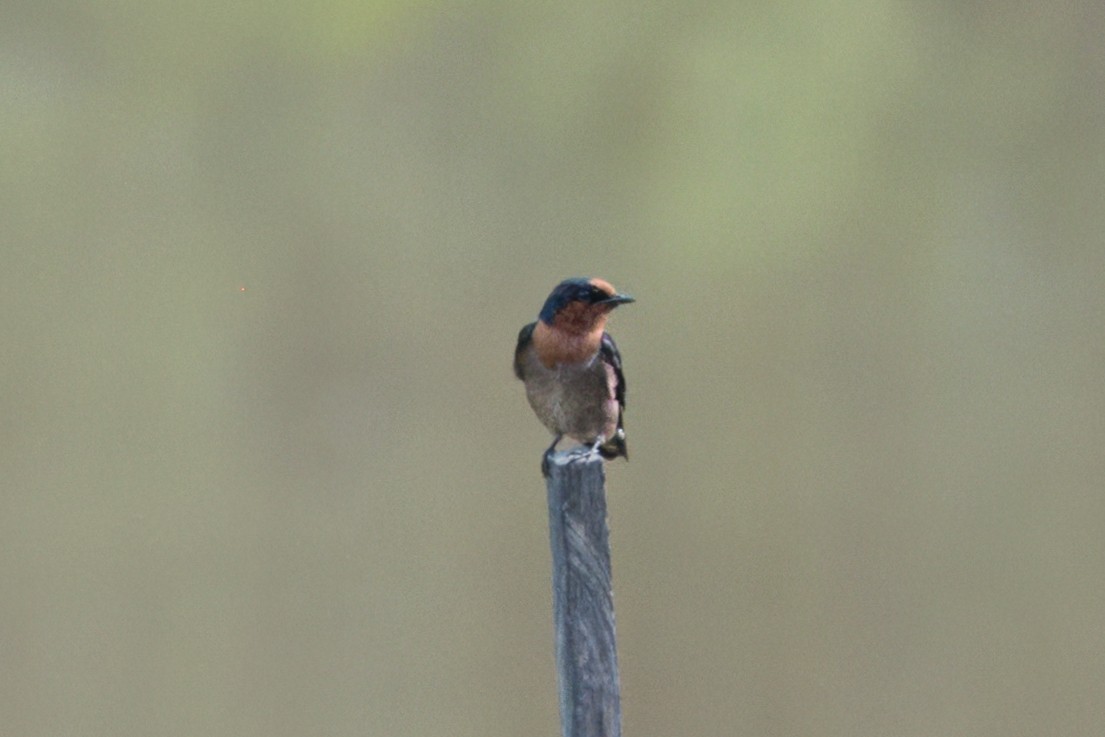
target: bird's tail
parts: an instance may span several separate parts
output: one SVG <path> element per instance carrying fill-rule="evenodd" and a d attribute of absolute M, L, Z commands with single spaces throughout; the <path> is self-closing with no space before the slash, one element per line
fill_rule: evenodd
<path fill-rule="evenodd" d="M 607 460 L 612 460 L 620 456 L 625 457 L 628 461 L 628 451 L 624 432 L 620 427 L 612 438 L 599 447 L 598 450 L 602 457 Z"/>

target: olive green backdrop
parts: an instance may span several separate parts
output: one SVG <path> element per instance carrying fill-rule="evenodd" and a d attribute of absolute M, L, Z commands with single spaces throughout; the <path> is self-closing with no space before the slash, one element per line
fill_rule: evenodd
<path fill-rule="evenodd" d="M 79 4 L 13 1 L 0 10 L 0 660 L 0 717 L 5 735 L 370 735 L 384 737 L 558 735 L 545 503 L 537 462 L 547 440 L 509 369 L 515 335 L 561 277 L 599 275 L 639 298 L 610 322 L 626 359 L 631 462 L 610 465 L 608 479 L 626 735 L 1099 736 L 1105 729 L 1105 49 L 1102 3 L 754 2 L 152 2 L 95 0 Z"/>

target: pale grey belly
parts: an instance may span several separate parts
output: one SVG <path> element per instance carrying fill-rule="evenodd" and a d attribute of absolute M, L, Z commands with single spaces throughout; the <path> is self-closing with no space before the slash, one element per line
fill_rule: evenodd
<path fill-rule="evenodd" d="M 616 429 L 618 412 L 617 401 L 613 398 L 607 366 L 597 357 L 594 362 L 585 367 L 560 367 L 549 370 L 535 360 L 527 366 L 526 381 L 527 398 L 541 422 L 554 433 L 567 435 L 583 442 L 591 442 L 600 435 L 610 439 Z"/>

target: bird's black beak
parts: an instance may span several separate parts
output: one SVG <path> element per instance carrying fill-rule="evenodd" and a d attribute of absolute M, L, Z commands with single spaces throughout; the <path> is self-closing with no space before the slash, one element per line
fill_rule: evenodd
<path fill-rule="evenodd" d="M 636 300 L 631 296 L 623 294 L 616 294 L 599 301 L 598 304 L 608 304 L 614 306 L 627 303 L 631 303 Z"/>

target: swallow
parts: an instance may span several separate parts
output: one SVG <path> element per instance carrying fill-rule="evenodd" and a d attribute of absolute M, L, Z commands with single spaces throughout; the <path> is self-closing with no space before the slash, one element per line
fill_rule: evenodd
<path fill-rule="evenodd" d="M 613 339 L 605 330 L 608 317 L 617 306 L 635 301 L 633 297 L 618 293 L 611 284 L 601 279 L 571 278 L 558 284 L 548 296 L 536 321 L 525 326 L 519 331 L 513 366 L 515 374 L 524 384 L 528 401 L 539 419 L 553 433 L 554 439 L 542 457 L 542 473 L 548 477 L 550 457 L 564 436 L 609 459 L 628 456 L 623 421 L 626 398 L 626 385 L 620 353 Z"/>

